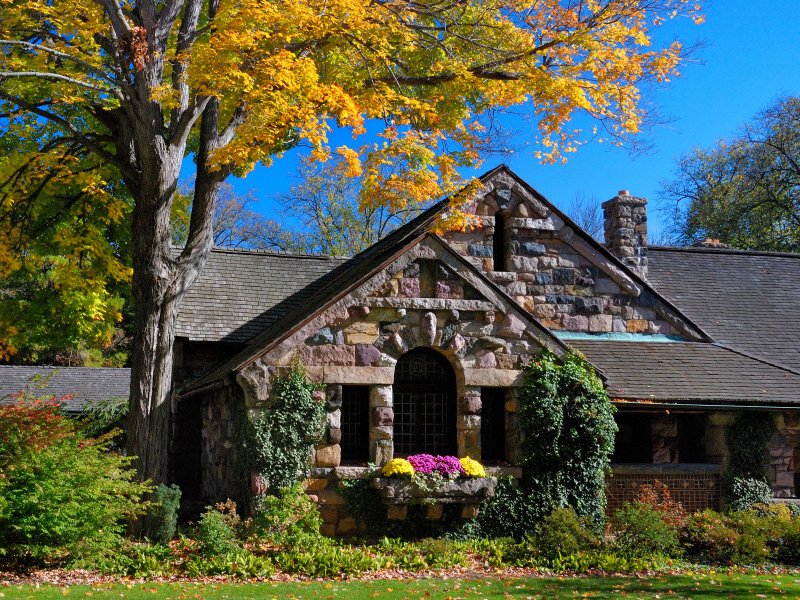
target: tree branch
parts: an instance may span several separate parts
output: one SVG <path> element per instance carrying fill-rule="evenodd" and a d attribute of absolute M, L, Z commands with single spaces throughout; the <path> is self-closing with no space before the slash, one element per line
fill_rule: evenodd
<path fill-rule="evenodd" d="M 122 97 L 117 90 L 102 87 L 67 76 L 56 73 L 29 71 L 16 72 L 0 71 L 0 84 L 3 79 L 14 78 L 26 78 L 24 77 L 47 79 L 62 81 L 88 89 L 104 93 L 108 93 L 120 98 Z"/>

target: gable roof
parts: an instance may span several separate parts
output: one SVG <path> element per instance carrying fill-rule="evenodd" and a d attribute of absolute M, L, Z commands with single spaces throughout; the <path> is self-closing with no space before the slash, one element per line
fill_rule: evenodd
<path fill-rule="evenodd" d="M 709 333 L 716 342 L 762 358 L 777 365 L 782 365 L 800 371 L 800 291 L 800 255 L 727 249 L 650 247 L 648 251 L 649 263 L 649 278 L 660 290 Z"/>
<path fill-rule="evenodd" d="M 743 405 L 756 404 L 762 406 L 800 405 L 800 373 L 782 368 L 713 343 L 683 342 L 626 342 L 583 340 L 570 340 L 569 345 L 581 351 L 591 363 L 603 371 L 607 378 L 606 385 L 609 395 L 616 400 L 661 403 Z"/>
<path fill-rule="evenodd" d="M 130 368 L 99 368 L 43 366 L 0 366 L 0 403 L 15 402 L 13 395 L 23 391 L 29 392 L 36 397 L 53 396 L 57 399 L 67 395 L 73 396 L 62 405 L 68 413 L 80 413 L 88 402 L 128 397 L 130 388 Z"/>
<path fill-rule="evenodd" d="M 202 273 L 183 300 L 176 323 L 176 336 L 195 341 L 219 341 L 245 343 L 295 307 L 306 302 L 325 275 L 348 259 L 323 255 L 215 248 L 211 252 Z"/>
<path fill-rule="evenodd" d="M 454 260 L 521 314 L 541 335 L 549 340 L 551 349 L 557 352 L 568 352 L 568 347 L 556 337 L 534 317 L 464 258 L 451 249 L 448 244 L 428 231 L 447 204 L 446 200 L 437 204 L 371 247 L 332 271 L 326 279 L 326 284 L 319 287 L 307 302 L 284 316 L 272 327 L 252 339 L 246 348 L 182 390 L 181 394 L 193 393 L 217 382 L 231 373 L 239 370 L 255 360 L 271 347 L 284 339 L 314 317 L 361 285 L 425 238 L 432 238 L 436 244 Z"/>

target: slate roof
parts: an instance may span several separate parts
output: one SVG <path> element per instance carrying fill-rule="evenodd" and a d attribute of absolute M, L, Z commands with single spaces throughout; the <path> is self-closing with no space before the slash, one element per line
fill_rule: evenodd
<path fill-rule="evenodd" d="M 568 344 L 584 353 L 588 361 L 600 369 L 607 378 L 606 385 L 610 396 L 615 399 L 676 403 L 757 405 L 800 405 L 800 374 L 745 355 L 717 344 L 697 342 L 630 342 L 570 340 Z"/>
<path fill-rule="evenodd" d="M 60 398 L 66 395 L 72 395 L 71 399 L 67 400 L 63 406 L 66 411 L 72 413 L 80 413 L 86 403 L 101 400 L 128 397 L 130 386 L 130 368 L 122 368 L 54 367 L 50 366 L 0 366 L 0 403 L 14 402 L 12 395 L 24 390 L 29 391 L 36 397 L 53 396 Z"/>
<path fill-rule="evenodd" d="M 703 328 L 716 342 L 763 358 L 773 363 L 800 371 L 800 259 L 800 255 L 704 248 L 677 248 L 655 247 L 649 249 L 649 280 L 685 314 Z"/>
<path fill-rule="evenodd" d="M 198 281 L 192 286 L 181 307 L 176 326 L 176 335 L 196 341 L 246 342 L 270 326 L 282 316 L 297 306 L 306 303 L 321 279 L 333 269 L 345 262 L 346 258 L 321 255 L 223 249 L 214 248 L 210 254 L 206 265 Z"/>

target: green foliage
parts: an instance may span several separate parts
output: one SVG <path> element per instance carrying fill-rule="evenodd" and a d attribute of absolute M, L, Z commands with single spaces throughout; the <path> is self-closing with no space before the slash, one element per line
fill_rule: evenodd
<path fill-rule="evenodd" d="M 173 484 L 169 485 L 160 484 L 155 490 L 150 499 L 150 505 L 145 522 L 147 526 L 146 537 L 154 542 L 165 544 L 169 542 L 175 535 L 177 527 L 178 513 L 180 505 L 181 491 L 177 485 Z"/>
<path fill-rule="evenodd" d="M 129 410 L 128 398 L 108 398 L 108 399 L 92 401 L 86 404 L 83 410 L 82 416 L 84 432 L 89 437 L 96 437 L 107 433 L 111 430 L 117 428 L 122 429 Z M 120 447 L 124 446 L 124 440 L 120 439 L 116 441 Z"/>
<path fill-rule="evenodd" d="M 203 557 L 219 557 L 234 551 L 240 547 L 237 535 L 241 522 L 236 510 L 236 504 L 229 499 L 226 503 L 218 503 L 214 507 L 210 507 L 203 513 L 197 526 L 196 536 L 200 546 L 200 552 Z"/>
<path fill-rule="evenodd" d="M 326 403 L 313 397 L 317 386 L 307 382 L 305 373 L 297 359 L 289 369 L 276 376 L 272 392 L 273 405 L 252 425 L 248 443 L 254 470 L 262 474 L 273 493 L 293 485 L 307 473 L 312 446 L 321 439 Z"/>
<path fill-rule="evenodd" d="M 526 542 L 531 546 L 536 554 L 552 561 L 558 558 L 598 548 L 600 545 L 600 541 L 592 528 L 593 524 L 585 517 L 578 516 L 572 507 L 556 509 L 536 525 L 533 532 L 526 537 Z"/>
<path fill-rule="evenodd" d="M 208 556 L 192 556 L 187 559 L 184 565 L 184 571 L 187 576 L 194 578 L 213 576 L 223 576 L 236 578 L 244 580 L 253 579 L 265 579 L 271 577 L 275 572 L 275 567 L 269 557 L 257 555 L 243 548 L 236 548 L 227 551 L 220 555 Z"/>
<path fill-rule="evenodd" d="M 631 502 L 615 512 L 613 521 L 615 537 L 615 546 L 623 556 L 632 557 L 641 557 L 659 555 L 670 557 L 678 557 L 681 553 L 681 549 L 679 537 L 679 529 L 676 525 L 665 520 L 664 513 L 652 505 L 642 502 Z"/>
<path fill-rule="evenodd" d="M 539 512 L 536 507 L 532 506 L 526 493 L 518 487 L 513 477 L 499 479 L 494 496 L 482 505 L 477 518 L 466 523 L 461 530 L 461 536 L 473 539 L 482 538 L 504 538 L 508 537 L 520 540 L 534 527 L 539 517 Z"/>
<path fill-rule="evenodd" d="M 379 555 L 373 555 L 364 548 L 355 546 L 338 545 L 324 537 L 323 542 L 307 546 L 293 546 L 282 549 L 273 556 L 274 563 L 284 572 L 294 574 L 302 574 L 309 577 L 330 577 L 346 575 L 351 576 L 382 568 L 386 563 L 386 559 Z"/>
<path fill-rule="evenodd" d="M 528 506 L 540 519 L 556 508 L 572 506 L 579 515 L 591 517 L 598 526 L 603 521 L 605 504 L 605 478 L 617 428 L 613 416 L 613 407 L 599 378 L 588 363 L 578 355 L 570 354 L 561 363 L 551 353 L 545 353 L 535 362 L 526 367 L 524 385 L 521 391 L 519 419 L 524 438 L 521 461 L 524 471 L 522 486 L 528 498 Z"/>
<path fill-rule="evenodd" d="M 175 574 L 177 570 L 171 549 L 164 545 L 139 542 L 123 539 L 117 547 L 107 549 L 103 553 L 73 561 L 71 566 L 79 568 L 90 569 L 106 574 L 136 577 L 167 577 Z"/>
<path fill-rule="evenodd" d="M 286 488 L 277 495 L 271 495 L 263 496 L 258 499 L 254 515 L 247 524 L 248 537 L 253 540 L 266 541 L 275 544 L 314 544 L 320 537 L 320 530 L 322 523 L 321 517 L 317 506 L 304 492 L 301 484 L 296 484 L 290 488 Z"/>
<path fill-rule="evenodd" d="M 73 555 L 99 552 L 120 543 L 126 519 L 141 513 L 144 507 L 139 501 L 150 489 L 149 485 L 137 482 L 131 463 L 134 459 L 107 452 L 108 438 L 89 439 L 82 434 L 75 423 L 61 414 L 56 403 L 34 401 L 0 406 L 0 556 L 25 561 L 63 558 Z"/>
<path fill-rule="evenodd" d="M 761 113 L 736 136 L 710 149 L 697 149 L 680 160 L 675 179 L 665 185 L 664 194 L 677 210 L 670 206 L 670 217 L 676 217 L 673 234 L 679 244 L 690 244 L 710 238 L 716 238 L 737 248 L 791 252 L 800 252 L 800 203 L 797 198 L 800 187 L 800 96 L 781 98 Z"/>
<path fill-rule="evenodd" d="M 767 503 L 772 497 L 772 489 L 770 485 L 762 479 L 758 478 L 749 478 L 733 477 L 729 483 L 729 487 L 728 508 L 732 511 L 741 511 L 749 509 L 755 505 Z"/>
<path fill-rule="evenodd" d="M 689 517 L 681 532 L 681 539 L 691 557 L 710 563 L 744 565 L 758 565 L 781 557 L 781 549 L 785 539 L 789 540 L 783 555 L 791 561 L 793 549 L 794 536 L 798 529 L 798 522 L 793 518 L 790 510 L 785 506 L 777 505 L 726 514 L 721 514 L 711 510 L 707 510 Z"/>
<path fill-rule="evenodd" d="M 733 484 L 736 479 L 761 481 L 768 485 L 768 479 L 764 468 L 767 455 L 768 444 L 775 431 L 775 422 L 772 414 L 764 412 L 743 412 L 738 414 L 734 420 L 726 429 L 726 439 L 730 457 L 729 463 L 723 477 L 723 487 L 726 500 L 731 506 L 742 508 L 754 498 L 761 497 L 765 488 L 743 481 L 738 483 L 735 490 Z M 739 494 L 743 494 L 740 499 Z"/>

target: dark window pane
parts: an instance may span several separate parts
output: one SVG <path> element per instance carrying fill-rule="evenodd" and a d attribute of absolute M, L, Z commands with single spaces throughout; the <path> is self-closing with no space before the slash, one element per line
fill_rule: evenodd
<path fill-rule="evenodd" d="M 344 385 L 342 390 L 341 425 L 342 432 L 341 445 L 341 457 L 343 462 L 367 462 L 369 453 L 369 386 L 348 386 Z"/>
<path fill-rule="evenodd" d="M 481 388 L 481 457 L 483 462 L 500 462 L 506 460 L 505 451 L 505 390 L 501 388 Z"/>
<path fill-rule="evenodd" d="M 701 414 L 679 414 L 677 418 L 678 444 L 678 462 L 683 463 L 703 463 L 705 459 L 704 437 L 705 433 L 705 415 Z"/>
<path fill-rule="evenodd" d="M 503 215 L 498 212 L 495 216 L 495 222 L 493 240 L 493 251 L 494 271 L 507 271 L 506 263 L 505 236 L 505 220 Z"/>
<path fill-rule="evenodd" d="M 617 413 L 615 419 L 619 429 L 615 439 L 615 446 L 611 462 L 620 463 L 652 463 L 653 452 L 651 432 L 651 416 L 643 413 Z"/>

